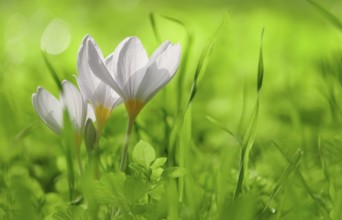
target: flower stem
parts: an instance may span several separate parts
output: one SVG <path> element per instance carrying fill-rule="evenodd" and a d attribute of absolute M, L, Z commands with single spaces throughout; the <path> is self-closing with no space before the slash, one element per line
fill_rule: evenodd
<path fill-rule="evenodd" d="M 96 179 L 100 179 L 100 168 L 99 170 L 100 160 L 99 143 L 102 131 L 102 128 L 97 130 L 95 143 L 94 148 L 94 154 L 92 159 L 94 163 L 94 174 Z"/>
<path fill-rule="evenodd" d="M 80 174 L 82 177 L 83 169 L 82 162 L 80 150 L 78 150 L 77 153 L 77 160 L 79 168 Z"/>
<path fill-rule="evenodd" d="M 69 192 L 69 196 L 70 202 L 74 199 L 75 191 L 75 180 L 74 171 L 73 160 L 72 151 L 70 147 L 66 146 L 64 146 L 64 150 L 67 164 L 67 169 Z"/>
<path fill-rule="evenodd" d="M 125 143 L 122 155 L 120 166 L 120 171 L 124 172 L 126 168 L 127 158 L 128 149 L 130 138 L 131 133 L 133 125 L 134 125 L 134 121 L 135 119 L 131 117 L 129 117 L 128 121 L 128 125 L 126 134 Z"/>
<path fill-rule="evenodd" d="M 75 137 L 76 153 L 77 160 L 80 174 L 82 177 L 83 170 L 82 161 L 81 152 L 81 148 L 80 150 L 81 146 L 82 140 L 81 134 L 76 134 Z"/>

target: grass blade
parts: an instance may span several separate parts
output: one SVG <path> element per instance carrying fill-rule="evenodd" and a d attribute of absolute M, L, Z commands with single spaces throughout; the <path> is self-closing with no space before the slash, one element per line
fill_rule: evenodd
<path fill-rule="evenodd" d="M 251 116 L 249 120 L 248 126 L 242 141 L 242 145 L 240 161 L 240 168 L 238 180 L 235 192 L 234 193 L 234 200 L 241 194 L 242 190 L 243 183 L 245 182 L 245 184 L 244 185 L 248 187 L 248 182 L 247 184 L 248 176 L 248 171 L 249 155 L 253 145 L 255 137 L 257 124 L 258 115 L 259 107 L 259 99 L 258 97 Z"/>
<path fill-rule="evenodd" d="M 235 138 L 237 138 L 235 134 L 231 131 L 225 127 L 219 122 L 215 119 L 209 116 L 206 116 L 207 119 L 212 123 L 224 131 L 230 135 Z"/>
<path fill-rule="evenodd" d="M 43 52 L 43 57 L 44 61 L 47 66 L 50 73 L 53 79 L 60 91 L 64 90 L 62 88 L 62 84 L 60 79 L 59 78 L 57 73 L 50 62 L 47 57 L 47 53 L 45 52 Z"/>
<path fill-rule="evenodd" d="M 264 72 L 263 54 L 262 49 L 262 45 L 264 32 L 264 28 L 262 29 L 260 45 L 259 56 L 258 70 L 257 81 L 257 92 L 259 93 L 262 87 Z"/>
<path fill-rule="evenodd" d="M 178 153 L 179 151 L 178 158 L 179 162 L 179 166 L 186 169 L 188 168 L 191 162 L 188 160 L 191 158 L 190 153 L 191 142 L 192 132 L 192 110 L 191 106 L 190 106 L 185 113 L 183 123 L 180 131 L 179 144 Z M 185 177 L 180 177 L 179 180 L 179 201 L 182 202 L 184 194 L 185 182 Z"/>
<path fill-rule="evenodd" d="M 209 60 L 209 57 L 212 51 L 214 44 L 215 41 L 220 31 L 224 25 L 226 19 L 224 18 L 221 23 L 215 31 L 209 38 L 205 46 L 202 51 L 198 61 L 194 77 L 191 90 L 190 97 L 188 101 L 188 105 L 192 102 L 197 92 L 198 86 L 199 83 L 205 72 L 206 67 Z"/>
<path fill-rule="evenodd" d="M 26 137 L 31 134 L 35 126 L 35 123 L 31 123 L 28 125 L 20 131 L 18 132 L 14 138 L 14 143 L 17 143 L 22 140 Z"/>
<path fill-rule="evenodd" d="M 300 171 L 296 166 L 295 168 L 295 173 L 301 182 L 304 188 L 308 194 L 313 200 L 316 204 L 318 208 L 320 208 L 323 212 L 324 216 L 328 218 L 329 216 L 329 212 L 327 208 L 324 203 L 315 196 L 309 185 Z M 279 151 L 282 155 L 288 162 L 289 163 L 291 162 L 291 158 L 287 155 L 279 145 L 273 141 L 272 142 L 272 143 Z"/>
<path fill-rule="evenodd" d="M 255 136 L 256 132 L 259 108 L 259 97 L 257 100 L 253 111 L 249 122 L 249 125 L 246 132 L 242 142 L 242 146 L 245 151 L 243 157 L 243 161 L 245 169 L 244 172 L 244 179 L 247 180 L 248 180 L 248 171 L 249 155 L 251 150 L 254 143 Z"/>
<path fill-rule="evenodd" d="M 150 22 L 153 30 L 154 35 L 158 43 L 161 43 L 161 39 L 160 34 L 157 27 L 156 23 L 155 14 L 151 12 L 149 15 Z"/>
<path fill-rule="evenodd" d="M 181 107 L 183 95 L 184 78 L 186 74 L 186 69 L 189 62 L 190 56 L 190 52 L 193 46 L 193 35 L 191 30 L 190 27 L 180 20 L 167 16 L 162 16 L 162 17 L 179 25 L 184 28 L 184 29 L 186 33 L 186 46 L 183 50 L 182 61 L 178 71 L 177 91 L 178 91 L 177 96 L 178 103 L 177 103 L 179 107 Z"/>
<path fill-rule="evenodd" d="M 249 155 L 253 145 L 256 133 L 257 123 L 258 119 L 259 105 L 259 96 L 261 89 L 263 80 L 264 70 L 263 62 L 262 47 L 262 42 L 264 30 L 263 28 L 261 35 L 261 40 L 259 56 L 257 84 L 257 88 L 258 96 L 253 111 L 249 120 L 247 128 L 243 138 L 242 143 L 240 162 L 240 168 L 238 180 L 235 192 L 234 193 L 234 200 L 241 194 L 243 185 L 244 184 L 248 190 L 249 187 L 248 180 L 248 173 Z"/>
<path fill-rule="evenodd" d="M 342 31 L 342 23 L 336 16 L 331 13 L 326 9 L 317 3 L 311 0 L 307 0 L 310 4 L 320 12 L 327 20 L 337 28 Z"/>
<path fill-rule="evenodd" d="M 273 199 L 278 193 L 281 188 L 284 184 L 290 174 L 297 169 L 297 167 L 299 164 L 300 159 L 302 158 L 303 152 L 301 149 L 297 149 L 297 150 L 292 157 L 287 167 L 281 175 L 273 190 L 271 195 L 266 205 L 263 210 L 263 212 L 267 209 L 270 203 Z"/>

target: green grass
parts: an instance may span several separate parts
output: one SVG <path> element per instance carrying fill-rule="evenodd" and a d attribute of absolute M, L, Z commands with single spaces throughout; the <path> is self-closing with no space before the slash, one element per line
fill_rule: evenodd
<path fill-rule="evenodd" d="M 341 53 L 342 43 L 340 11 L 342 4 L 332 1 L 289 1 L 285 3 L 265 1 L 203 1 L 181 1 L 105 1 L 98 3 L 91 1 L 58 2 L 32 1 L 0 1 L 0 174 L 0 219 L 227 219 L 231 220 L 278 219 L 341 219 L 342 191 L 341 163 L 342 159 L 342 101 Z M 126 172 L 119 171 L 127 123 L 127 114 L 123 105 L 115 109 L 106 125 L 96 151 L 93 124 L 87 122 L 86 135 L 81 147 L 83 172 L 79 173 L 70 130 L 67 125 L 62 137 L 57 136 L 46 127 L 34 111 L 30 98 L 39 84 L 57 96 L 61 79 L 67 79 L 75 83 L 77 51 L 83 37 L 87 32 L 93 36 L 106 55 L 112 52 L 118 43 L 127 36 L 138 35 L 150 54 L 159 44 L 167 39 L 182 44 L 182 61 L 175 78 L 147 104 L 137 118 L 131 137 L 128 153 L 128 168 Z M 69 46 L 61 54 L 53 55 L 41 50 L 41 40 L 46 27 L 55 18 L 63 20 L 71 37 Z"/>

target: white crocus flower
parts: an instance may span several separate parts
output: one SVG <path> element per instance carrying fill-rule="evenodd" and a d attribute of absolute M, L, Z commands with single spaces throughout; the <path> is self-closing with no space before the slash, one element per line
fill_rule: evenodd
<path fill-rule="evenodd" d="M 94 40 L 88 35 L 84 37 L 81 46 L 78 53 L 77 65 L 78 71 L 77 83 L 83 96 L 89 101 L 94 111 L 97 123 L 97 128 L 100 133 L 105 123 L 109 117 L 114 107 L 122 103 L 122 99 L 117 93 L 95 76 L 95 75 L 89 65 L 89 62 L 87 46 L 87 42 L 90 41 L 95 44 Z"/>
<path fill-rule="evenodd" d="M 119 170 L 124 171 L 126 166 L 128 148 L 131 131 L 135 120 L 137 116 L 146 103 L 166 84 L 172 79 L 179 65 L 181 52 L 181 48 L 179 44 L 175 45 L 168 41 L 164 42 L 149 58 L 145 49 L 140 40 L 136 37 L 129 37 L 122 41 L 111 55 L 104 59 L 101 51 L 97 46 L 94 40 L 89 37 L 86 43 L 88 54 L 88 59 L 90 68 L 97 77 L 112 88 L 116 93 L 120 95 L 124 102 L 128 113 L 128 125 L 125 143 Z"/>
<path fill-rule="evenodd" d="M 46 125 L 53 131 L 58 134 L 61 134 L 63 125 L 63 108 L 59 100 L 58 100 L 49 92 L 42 87 L 40 85 L 37 90 L 37 92 L 32 95 L 32 100 L 34 108 L 37 113 L 41 118 Z"/>
<path fill-rule="evenodd" d="M 37 92 L 32 95 L 32 101 L 35 109 L 38 114 L 46 125 L 57 134 L 61 134 L 63 127 L 63 110 L 66 109 L 72 122 L 76 136 L 77 135 L 79 139 L 87 116 L 87 103 L 85 102 L 77 88 L 71 83 L 65 80 L 62 83 L 62 87 L 63 91 L 60 95 L 60 100 L 58 100 L 50 93 L 42 87 L 38 86 Z"/>
<path fill-rule="evenodd" d="M 63 112 L 66 108 L 66 110 L 72 123 L 73 129 L 74 129 L 76 153 L 79 167 L 81 174 L 82 172 L 82 163 L 81 159 L 80 148 L 82 140 L 82 133 L 86 118 L 91 118 L 93 121 L 93 112 L 88 110 L 89 107 L 76 87 L 71 83 L 65 80 L 62 83 L 62 91 L 60 95 L 60 100 L 58 100 L 50 93 L 42 87 L 38 87 L 37 92 L 32 95 L 32 101 L 35 109 L 38 114 L 47 126 L 51 129 L 58 134 L 62 134 L 64 118 L 63 120 Z"/>
<path fill-rule="evenodd" d="M 145 49 L 140 40 L 136 37 L 129 37 L 120 43 L 113 53 L 105 59 L 104 59 L 100 49 L 97 46 L 94 41 L 89 39 L 87 43 L 89 62 L 90 67 L 96 76 L 118 93 L 123 99 L 131 121 L 134 121 L 136 117 L 145 104 L 166 84 L 172 79 L 179 65 L 181 52 L 181 46 L 178 44 L 175 45 L 168 41 L 164 42 L 149 58 Z"/>

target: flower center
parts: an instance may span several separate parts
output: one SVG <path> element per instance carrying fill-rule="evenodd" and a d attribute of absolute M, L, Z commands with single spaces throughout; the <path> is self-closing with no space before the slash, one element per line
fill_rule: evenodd
<path fill-rule="evenodd" d="M 134 120 L 141 110 L 145 104 L 144 102 L 138 100 L 128 99 L 130 100 L 126 100 L 124 104 L 125 104 L 129 117 L 133 120 Z"/>

